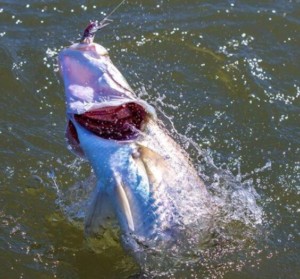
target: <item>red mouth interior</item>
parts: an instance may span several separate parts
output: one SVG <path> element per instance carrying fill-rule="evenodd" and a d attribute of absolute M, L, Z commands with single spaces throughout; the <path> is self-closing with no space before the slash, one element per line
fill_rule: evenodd
<path fill-rule="evenodd" d="M 96 109 L 98 110 L 89 111 L 83 114 L 75 114 L 74 117 L 77 122 L 88 130 L 100 137 L 107 139 L 120 140 L 128 140 L 137 138 L 139 132 L 142 128 L 143 123 L 146 117 L 147 113 L 143 107 L 136 103 L 132 102 L 117 106 L 112 106 Z M 74 140 L 79 144 L 79 141 L 76 129 L 70 120 L 68 126 L 68 131 L 71 135 Z"/>

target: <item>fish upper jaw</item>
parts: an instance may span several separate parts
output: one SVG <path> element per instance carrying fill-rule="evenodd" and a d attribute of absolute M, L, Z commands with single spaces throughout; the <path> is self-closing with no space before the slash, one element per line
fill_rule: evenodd
<path fill-rule="evenodd" d="M 101 103 L 119 100 L 127 101 L 135 99 L 133 91 L 117 68 L 114 66 L 109 57 L 106 49 L 100 45 L 95 43 L 76 43 L 60 52 L 58 59 L 60 70 L 64 83 L 66 98 L 67 112 L 80 114 L 98 107 Z"/>

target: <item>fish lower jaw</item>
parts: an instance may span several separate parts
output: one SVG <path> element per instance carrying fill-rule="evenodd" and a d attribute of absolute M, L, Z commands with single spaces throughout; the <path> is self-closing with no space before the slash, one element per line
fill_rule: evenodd
<path fill-rule="evenodd" d="M 123 142 L 124 143 L 132 141 L 136 141 L 143 132 L 150 118 L 155 120 L 156 116 L 154 108 L 139 99 L 138 101 L 133 101 L 122 103 L 108 103 L 104 106 L 99 107 L 81 114 L 74 114 L 70 115 L 70 119 L 67 128 L 66 136 L 71 149 L 78 155 L 82 157 L 84 155 L 78 133 L 79 127 L 84 129 L 99 137 L 99 139 L 111 141 Z"/>

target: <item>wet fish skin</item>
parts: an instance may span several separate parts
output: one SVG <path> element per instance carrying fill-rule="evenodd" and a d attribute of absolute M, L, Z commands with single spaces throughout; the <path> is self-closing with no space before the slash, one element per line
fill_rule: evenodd
<path fill-rule="evenodd" d="M 116 216 L 123 235 L 130 238 L 128 247 L 132 250 L 142 245 L 154 247 L 164 242 L 173 241 L 182 233 L 194 237 L 198 232 L 197 241 L 201 240 L 201 233 L 209 231 L 212 225 L 212 210 L 209 195 L 204 184 L 193 167 L 187 154 L 169 135 L 157 119 L 154 108 L 142 100 L 138 99 L 122 75 L 112 63 L 105 48 L 93 42 L 86 43 L 82 42 L 68 47 L 59 54 L 60 71 L 65 84 L 67 112 L 68 120 L 74 125 L 78 139 L 76 150 L 90 162 L 97 178 L 97 185 L 91 194 L 84 221 L 86 234 L 91 235 L 106 227 L 106 221 L 112 216 Z M 147 118 L 138 137 L 133 139 L 122 141 L 102 138 L 89 131 L 75 120 L 74 115 L 110 106 L 117 106 L 124 105 L 130 102 L 135 102 L 143 107 L 147 113 Z"/>

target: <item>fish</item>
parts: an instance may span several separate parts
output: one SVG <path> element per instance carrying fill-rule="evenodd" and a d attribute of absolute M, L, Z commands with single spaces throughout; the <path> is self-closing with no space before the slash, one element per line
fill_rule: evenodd
<path fill-rule="evenodd" d="M 121 234 L 124 248 L 136 254 L 140 251 L 160 249 L 168 249 L 186 238 L 191 245 L 202 243 L 213 226 L 213 209 L 210 195 L 203 181 L 195 169 L 186 151 L 174 140 L 157 115 L 155 108 L 137 96 L 121 73 L 112 63 L 107 49 L 94 41 L 95 34 L 103 25 L 96 21 L 90 23 L 84 31 L 81 41 L 63 49 L 58 56 L 59 67 L 65 90 L 67 123 L 66 137 L 71 150 L 77 155 L 88 160 L 96 177 L 96 184 L 84 205 L 82 218 L 85 236 L 99 235 L 109 228 L 111 220 L 115 220 Z"/>

